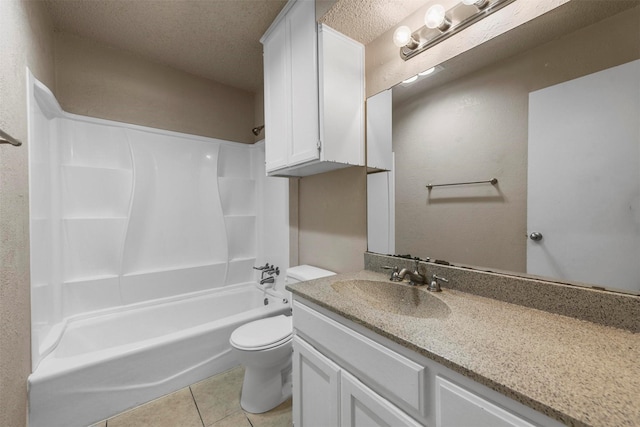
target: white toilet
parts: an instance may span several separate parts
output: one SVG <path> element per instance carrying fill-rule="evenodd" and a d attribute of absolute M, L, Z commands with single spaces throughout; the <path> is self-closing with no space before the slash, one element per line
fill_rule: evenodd
<path fill-rule="evenodd" d="M 293 329 L 291 316 L 280 315 L 278 316 L 253 321 L 239 327 L 231 334 L 230 343 L 241 364 L 245 367 L 245 371 L 240 404 L 245 411 L 252 413 L 263 413 L 274 408 L 291 396 L 292 341 Z M 288 284 L 334 275 L 334 272 L 307 265 L 303 265 L 287 269 L 286 280 Z"/>

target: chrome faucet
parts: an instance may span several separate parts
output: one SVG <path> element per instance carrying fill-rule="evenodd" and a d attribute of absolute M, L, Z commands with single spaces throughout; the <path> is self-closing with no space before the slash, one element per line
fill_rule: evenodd
<path fill-rule="evenodd" d="M 429 291 L 436 292 L 441 292 L 441 288 L 439 282 L 437 281 L 449 282 L 446 278 L 432 274 L 432 279 L 428 288 Z"/>
<path fill-rule="evenodd" d="M 262 285 L 266 283 L 272 284 L 275 283 L 275 279 L 273 276 L 269 276 L 269 277 L 261 279 L 259 283 Z"/>
<path fill-rule="evenodd" d="M 398 274 L 399 281 L 404 280 L 408 275 L 410 285 L 417 286 L 426 284 L 426 280 L 425 276 L 420 273 L 418 269 L 419 264 L 419 260 L 415 258 L 415 264 L 413 272 L 407 268 L 403 268 Z"/>
<path fill-rule="evenodd" d="M 252 267 L 255 269 L 261 271 L 261 279 L 259 283 L 260 285 L 267 284 L 275 284 L 275 279 L 274 275 L 277 276 L 281 273 L 279 267 L 266 263 L 266 266 L 256 267 Z M 265 278 L 265 274 L 268 276 Z"/>
<path fill-rule="evenodd" d="M 399 278 L 398 273 L 399 275 L 399 270 L 398 266 L 392 266 L 394 267 L 388 266 L 382 266 L 383 270 L 384 269 L 392 270 L 391 275 L 389 280 L 392 281 L 399 282 L 403 280 Z"/>

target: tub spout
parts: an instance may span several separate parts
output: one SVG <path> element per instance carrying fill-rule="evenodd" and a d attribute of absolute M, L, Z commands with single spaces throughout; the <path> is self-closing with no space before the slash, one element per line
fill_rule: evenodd
<path fill-rule="evenodd" d="M 266 283 L 268 284 L 272 284 L 275 282 L 275 278 L 273 276 L 269 276 L 269 277 L 261 279 L 259 283 L 262 285 Z"/>

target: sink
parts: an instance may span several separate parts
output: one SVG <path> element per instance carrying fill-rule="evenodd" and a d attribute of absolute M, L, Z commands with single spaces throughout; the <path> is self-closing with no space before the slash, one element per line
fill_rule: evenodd
<path fill-rule="evenodd" d="M 400 315 L 421 318 L 444 318 L 450 314 L 450 309 L 447 304 L 431 294 L 425 288 L 407 285 L 396 282 L 387 282 L 367 280 L 347 280 L 334 282 L 332 288 L 340 294 L 378 310 Z"/>

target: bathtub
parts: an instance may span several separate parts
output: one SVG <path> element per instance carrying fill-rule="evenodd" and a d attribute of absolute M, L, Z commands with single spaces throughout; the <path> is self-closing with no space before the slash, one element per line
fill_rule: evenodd
<path fill-rule="evenodd" d="M 29 379 L 29 423 L 31 427 L 86 426 L 226 370 L 238 364 L 231 351 L 229 337 L 236 327 L 252 320 L 290 312 L 290 307 L 283 295 L 270 291 L 266 293 L 253 282 L 215 290 L 112 310 L 91 316 L 85 316 L 69 320 L 57 345 L 41 362 Z"/>

